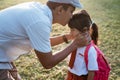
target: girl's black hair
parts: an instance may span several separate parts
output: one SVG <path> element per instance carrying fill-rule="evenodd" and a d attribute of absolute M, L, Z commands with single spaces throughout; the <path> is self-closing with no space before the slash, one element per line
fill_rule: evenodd
<path fill-rule="evenodd" d="M 94 23 L 92 23 L 92 31 L 93 29 L 91 36 L 92 39 L 97 46 L 98 43 L 98 28 L 96 24 Z"/>
<path fill-rule="evenodd" d="M 92 22 L 92 21 L 88 13 L 84 10 L 81 11 L 81 12 L 74 14 L 72 18 L 70 20 L 68 24 L 68 25 L 71 29 L 74 28 L 75 28 L 81 32 L 83 31 L 84 27 L 87 27 L 89 29 L 91 25 L 92 28 L 92 32 L 91 37 L 95 44 L 97 45 L 98 39 L 98 28 L 96 24 Z"/>

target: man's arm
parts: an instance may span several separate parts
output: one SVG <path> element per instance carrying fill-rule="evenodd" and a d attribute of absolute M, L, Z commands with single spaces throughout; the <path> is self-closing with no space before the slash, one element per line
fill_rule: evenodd
<path fill-rule="evenodd" d="M 47 53 L 43 53 L 36 50 L 35 51 L 36 54 L 39 60 L 43 66 L 44 68 L 48 69 L 53 67 L 57 64 L 64 59 L 75 49 L 76 49 L 77 46 L 74 44 L 70 44 L 68 47 L 61 51 L 56 53 L 53 55 L 52 52 Z"/>
<path fill-rule="evenodd" d="M 47 53 L 43 53 L 39 51 L 35 50 L 35 52 L 39 60 L 43 66 L 44 67 L 47 69 L 54 67 L 54 66 L 63 60 L 74 50 L 78 47 L 81 47 L 87 45 L 89 41 L 88 38 L 88 36 L 83 36 L 81 35 L 79 36 L 68 46 L 63 50 L 58 52 L 54 54 L 52 54 L 52 52 Z M 58 38 L 58 43 L 60 41 Z"/>
<path fill-rule="evenodd" d="M 68 39 L 66 40 L 72 40 L 72 38 L 70 34 L 65 34 L 65 35 L 55 36 L 57 37 L 52 37 L 50 38 L 51 44 L 51 46 L 54 46 L 62 43 L 65 42 L 63 38 L 63 36 L 64 36 Z"/>

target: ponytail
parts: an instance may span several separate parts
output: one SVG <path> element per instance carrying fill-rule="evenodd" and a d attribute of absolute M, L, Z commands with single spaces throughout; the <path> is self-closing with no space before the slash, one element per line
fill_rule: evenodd
<path fill-rule="evenodd" d="M 96 24 L 94 22 L 92 25 L 92 32 L 91 37 L 95 45 L 99 44 L 98 43 L 98 28 Z"/>

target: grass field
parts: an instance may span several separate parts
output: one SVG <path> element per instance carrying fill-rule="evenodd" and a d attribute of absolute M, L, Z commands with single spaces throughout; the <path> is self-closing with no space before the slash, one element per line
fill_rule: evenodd
<path fill-rule="evenodd" d="M 99 26 L 99 38 L 100 44 L 99 46 L 100 48 L 105 54 L 108 58 L 111 65 L 111 70 L 110 79 L 108 80 L 120 80 L 120 43 L 120 0 L 81 0 L 84 6 L 84 10 L 85 8 L 91 15 L 91 16 L 96 24 Z M 44 69 L 38 61 L 35 55 L 34 56 L 34 52 L 31 52 L 30 54 L 22 56 L 15 62 L 17 66 L 19 72 L 22 77 L 23 80 L 64 80 L 65 75 L 66 77 L 67 67 L 67 59 L 63 60 L 63 61 L 53 68 L 48 70 Z M 0 1 L 0 9 L 2 9 L 12 5 L 24 2 L 31 1 L 33 0 L 1 0 Z M 58 25 L 53 25 L 53 30 L 51 34 L 51 36 L 59 35 L 61 34 L 68 33 L 69 31 L 68 27 L 61 27 L 61 26 L 57 24 Z M 53 52 L 58 51 L 62 49 L 66 46 L 67 46 L 66 44 L 63 44 L 53 47 Z M 43 3 L 44 3 L 48 0 L 34 0 L 35 1 L 39 1 Z M 79 9 L 75 10 L 78 11 L 78 10 Z"/>

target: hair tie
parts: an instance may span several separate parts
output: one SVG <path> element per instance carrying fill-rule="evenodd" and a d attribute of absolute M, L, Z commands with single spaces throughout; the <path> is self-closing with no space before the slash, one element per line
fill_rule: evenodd
<path fill-rule="evenodd" d="M 90 26 L 91 29 L 92 27 L 92 26 L 94 23 L 93 19 L 92 22 Z"/>

